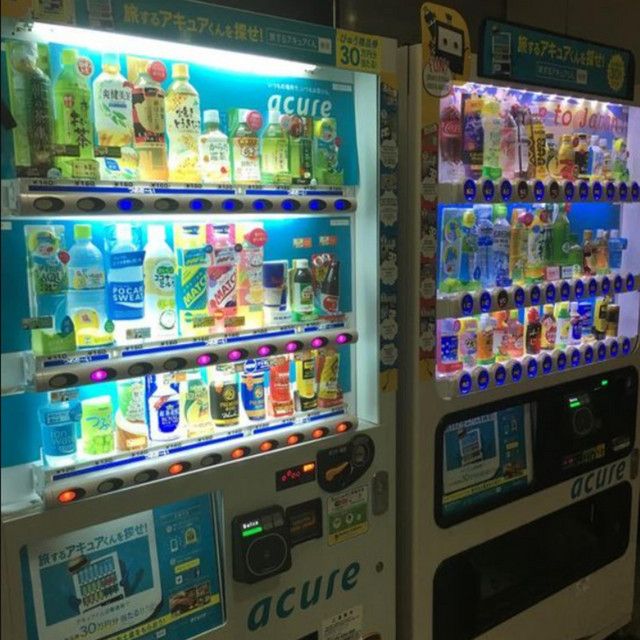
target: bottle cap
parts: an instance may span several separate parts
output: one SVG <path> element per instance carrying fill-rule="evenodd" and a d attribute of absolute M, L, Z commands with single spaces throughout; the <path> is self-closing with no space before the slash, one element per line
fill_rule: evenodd
<path fill-rule="evenodd" d="M 76 224 L 74 227 L 74 239 L 77 240 L 85 240 L 83 239 L 89 240 L 92 238 L 92 234 L 91 225 L 87 224 Z"/>
<path fill-rule="evenodd" d="M 545 315 L 552 315 L 554 311 L 554 305 L 552 304 L 545 304 L 543 308 Z"/>
<path fill-rule="evenodd" d="M 606 148 L 608 147 L 606 138 L 600 138 L 599 141 L 599 146 Z"/>
<path fill-rule="evenodd" d="M 591 240 L 593 236 L 593 231 L 589 229 L 585 229 L 583 232 L 583 240 Z"/>
<path fill-rule="evenodd" d="M 149 225 L 147 229 L 147 235 L 148 241 L 160 242 L 164 242 L 166 238 L 165 233 L 165 229 L 163 225 Z"/>
<path fill-rule="evenodd" d="M 187 64 L 183 63 L 174 63 L 172 66 L 172 74 L 173 78 L 180 78 L 189 79 L 189 68 Z"/>
<path fill-rule="evenodd" d="M 507 214 L 507 208 L 505 204 L 500 203 L 493 205 L 493 216 L 494 220 L 497 219 L 506 218 Z"/>
<path fill-rule="evenodd" d="M 132 230 L 130 224 L 120 223 L 116 224 L 115 231 L 115 235 L 117 240 L 121 241 L 130 242 L 132 241 Z"/>
<path fill-rule="evenodd" d="M 115 53 L 104 53 L 102 56 L 102 67 L 108 66 L 120 68 L 119 55 Z"/>
<path fill-rule="evenodd" d="M 599 141 L 599 138 L 597 134 L 593 134 L 595 135 L 591 135 L 591 145 L 597 145 Z"/>
<path fill-rule="evenodd" d="M 570 312 L 573 313 L 577 313 L 578 311 L 578 302 L 576 301 L 574 301 L 570 303 Z"/>
<path fill-rule="evenodd" d="M 620 231 L 617 229 L 611 229 L 609 233 L 609 235 L 610 239 L 619 238 L 620 236 Z"/>
<path fill-rule="evenodd" d="M 475 215 L 472 209 L 466 209 L 462 216 L 462 225 L 467 228 L 472 228 L 475 224 Z"/>
<path fill-rule="evenodd" d="M 568 303 L 564 302 L 558 305 L 558 317 L 563 318 L 567 318 L 569 314 Z"/>
<path fill-rule="evenodd" d="M 281 116 L 280 112 L 276 110 L 269 110 L 268 119 L 268 123 L 271 124 L 280 124 L 280 120 Z"/>
<path fill-rule="evenodd" d="M 293 268 L 296 269 L 304 268 L 308 268 L 308 264 L 309 264 L 307 259 L 294 259 L 293 262 Z"/>
<path fill-rule="evenodd" d="M 563 134 L 562 137 L 562 142 L 571 142 L 571 140 L 572 136 L 569 134 Z"/>
<path fill-rule="evenodd" d="M 605 230 L 603 229 L 598 229 L 596 233 L 596 238 L 600 239 L 605 237 Z"/>
<path fill-rule="evenodd" d="M 64 65 L 76 65 L 78 58 L 78 53 L 76 49 L 63 49 L 61 55 L 61 63 Z"/>
<path fill-rule="evenodd" d="M 527 315 L 527 319 L 529 323 L 531 323 L 536 322 L 539 318 L 539 313 L 537 308 L 535 307 L 530 307 L 528 310 Z"/>
<path fill-rule="evenodd" d="M 203 120 L 205 124 L 209 123 L 220 124 L 220 119 L 218 110 L 214 109 L 204 110 L 203 116 Z"/>

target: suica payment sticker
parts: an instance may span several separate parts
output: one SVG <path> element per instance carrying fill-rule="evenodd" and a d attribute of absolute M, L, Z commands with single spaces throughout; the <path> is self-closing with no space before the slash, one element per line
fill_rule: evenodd
<path fill-rule="evenodd" d="M 320 640 L 360 640 L 362 635 L 363 607 L 360 605 L 346 610 L 323 621 Z"/>
<path fill-rule="evenodd" d="M 329 497 L 328 502 L 328 521 L 329 525 L 328 544 L 333 545 L 340 543 L 366 533 L 368 529 L 368 494 L 367 485 L 353 488 L 338 495 Z"/>

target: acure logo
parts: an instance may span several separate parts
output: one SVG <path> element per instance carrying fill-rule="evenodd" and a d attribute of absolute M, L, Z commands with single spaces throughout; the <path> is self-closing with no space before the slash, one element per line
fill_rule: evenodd
<path fill-rule="evenodd" d="M 619 482 L 623 480 L 626 466 L 626 459 L 620 461 L 614 462 L 575 479 L 571 489 L 571 498 L 575 500 L 580 497 L 589 495 L 599 491 L 609 486 L 615 482 Z"/>

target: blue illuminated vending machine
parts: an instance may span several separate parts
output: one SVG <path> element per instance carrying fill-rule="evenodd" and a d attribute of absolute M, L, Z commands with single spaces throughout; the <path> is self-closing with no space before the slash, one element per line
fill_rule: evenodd
<path fill-rule="evenodd" d="M 394 41 L 192 2 L 13 3 L 2 8 L 2 638 L 8 640 L 175 640 L 395 638 L 395 394 L 397 383 L 397 331 L 398 95 Z"/>
<path fill-rule="evenodd" d="M 633 607 L 639 497 L 638 464 L 639 413 L 638 409 L 640 241 L 639 231 L 640 111 L 631 52 L 496 20 L 486 20 L 474 39 L 461 14 L 428 1 L 421 9 L 422 44 L 400 52 L 408 80 L 406 204 L 401 206 L 401 350 L 403 402 L 398 404 L 399 467 L 399 637 L 448 640 L 605 638 L 630 622 Z"/>

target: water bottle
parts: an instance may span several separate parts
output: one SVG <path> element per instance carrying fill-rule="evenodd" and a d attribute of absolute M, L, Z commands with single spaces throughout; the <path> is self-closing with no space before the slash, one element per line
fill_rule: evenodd
<path fill-rule="evenodd" d="M 621 238 L 619 229 L 612 229 L 610 232 L 608 245 L 609 251 L 608 253 L 609 267 L 611 271 L 619 271 L 622 265 L 622 253 L 627 247 L 628 242 L 626 238 Z"/>
<path fill-rule="evenodd" d="M 475 207 L 477 223 L 478 249 L 478 264 L 480 275 L 479 279 L 481 286 L 486 287 L 495 286 L 495 281 L 492 277 L 493 265 L 493 236 L 492 205 L 479 205 Z"/>

